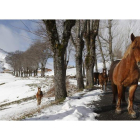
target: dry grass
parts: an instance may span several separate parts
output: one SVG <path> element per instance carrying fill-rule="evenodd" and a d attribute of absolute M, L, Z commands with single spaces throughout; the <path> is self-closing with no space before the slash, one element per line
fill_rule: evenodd
<path fill-rule="evenodd" d="M 76 86 L 71 84 L 70 83 L 68 79 L 66 81 L 66 87 L 68 95 L 69 96 L 70 96 L 76 92 Z M 55 89 L 54 84 L 44 95 L 44 97 L 48 98 L 49 97 L 53 97 L 56 95 L 54 93 Z"/>

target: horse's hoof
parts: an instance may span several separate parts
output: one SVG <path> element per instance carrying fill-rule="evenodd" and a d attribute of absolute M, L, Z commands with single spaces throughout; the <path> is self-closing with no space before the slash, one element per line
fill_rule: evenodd
<path fill-rule="evenodd" d="M 116 115 L 117 114 L 121 114 L 121 109 L 117 110 L 115 110 Z"/>
<path fill-rule="evenodd" d="M 131 116 L 131 118 L 136 119 L 137 117 L 136 113 L 132 113 Z"/>

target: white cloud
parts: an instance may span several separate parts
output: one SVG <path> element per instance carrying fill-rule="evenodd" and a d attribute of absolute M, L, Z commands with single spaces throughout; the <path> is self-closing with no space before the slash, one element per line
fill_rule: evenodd
<path fill-rule="evenodd" d="M 20 31 L 18 33 L 7 26 L 6 26 L 2 24 L 0 24 L 0 48 L 6 51 L 11 52 L 9 51 L 21 50 L 25 51 L 29 46 L 29 45 L 31 42 L 31 40 L 27 38 L 30 38 L 26 32 L 22 30 L 18 30 Z"/>

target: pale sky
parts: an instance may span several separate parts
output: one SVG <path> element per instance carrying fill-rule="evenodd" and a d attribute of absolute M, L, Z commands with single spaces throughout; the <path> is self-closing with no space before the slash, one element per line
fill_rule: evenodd
<path fill-rule="evenodd" d="M 27 50 L 27 47 L 28 49 L 31 43 L 32 43 L 33 39 L 37 38 L 37 36 L 27 31 L 24 30 L 28 30 L 28 28 L 32 31 L 34 32 L 37 27 L 37 23 L 32 20 L 0 20 L 0 48 L 8 52 L 19 50 L 23 51 Z M 27 28 L 26 26 L 27 24 Z"/>

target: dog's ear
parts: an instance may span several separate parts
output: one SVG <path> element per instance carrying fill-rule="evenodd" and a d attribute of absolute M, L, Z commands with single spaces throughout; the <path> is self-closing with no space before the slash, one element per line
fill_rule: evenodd
<path fill-rule="evenodd" d="M 131 41 L 133 42 L 135 39 L 135 37 L 133 33 L 131 35 Z"/>

